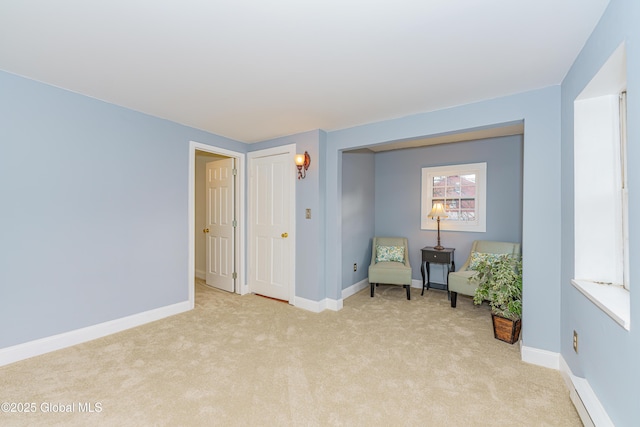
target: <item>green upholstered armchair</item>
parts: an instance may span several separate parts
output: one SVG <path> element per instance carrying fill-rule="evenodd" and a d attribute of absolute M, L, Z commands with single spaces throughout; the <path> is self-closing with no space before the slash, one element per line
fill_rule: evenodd
<path fill-rule="evenodd" d="M 382 283 L 387 284 L 401 285 L 406 289 L 407 299 L 410 300 L 410 291 L 412 280 L 412 270 L 409 262 L 408 243 L 407 238 L 397 237 L 374 237 L 372 245 L 372 257 L 368 272 L 368 279 L 370 283 L 371 293 L 372 298 L 374 294 L 375 285 Z"/>
<path fill-rule="evenodd" d="M 462 267 L 456 272 L 450 272 L 448 278 L 448 288 L 451 293 L 451 307 L 456 307 L 457 295 L 459 293 L 464 295 L 473 296 L 478 285 L 476 281 L 468 279 L 475 274 L 475 270 L 471 270 L 470 267 L 474 251 L 481 254 L 511 254 L 519 256 L 521 253 L 521 247 L 520 243 L 502 242 L 477 240 L 472 243 L 470 256 Z"/>

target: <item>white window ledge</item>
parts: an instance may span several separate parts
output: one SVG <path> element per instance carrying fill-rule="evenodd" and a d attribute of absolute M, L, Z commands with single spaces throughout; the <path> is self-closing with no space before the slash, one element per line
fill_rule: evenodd
<path fill-rule="evenodd" d="M 582 280 L 572 279 L 570 283 L 598 307 L 616 322 L 627 330 L 630 330 L 630 293 L 621 286 L 603 284 Z"/>

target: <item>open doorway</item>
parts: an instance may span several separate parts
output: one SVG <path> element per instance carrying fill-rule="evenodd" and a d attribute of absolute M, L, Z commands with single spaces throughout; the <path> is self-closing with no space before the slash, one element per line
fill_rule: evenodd
<path fill-rule="evenodd" d="M 239 294 L 243 294 L 247 292 L 244 274 L 244 180 L 245 154 L 227 150 L 191 141 L 189 151 L 189 276 L 188 280 L 189 292 L 189 302 L 192 309 L 195 304 L 195 286 L 196 278 L 206 280 L 207 270 L 206 266 L 207 262 L 207 217 L 206 213 L 207 201 L 206 164 L 229 161 L 233 164 L 235 185 L 232 199 L 233 225 L 230 231 L 234 243 L 229 254 L 231 262 L 227 272 L 230 280 L 232 275 L 233 284 L 227 289 Z"/>

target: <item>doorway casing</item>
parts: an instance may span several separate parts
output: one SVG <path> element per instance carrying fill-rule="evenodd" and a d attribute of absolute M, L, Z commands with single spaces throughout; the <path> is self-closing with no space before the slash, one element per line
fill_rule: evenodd
<path fill-rule="evenodd" d="M 189 146 L 188 221 L 188 296 L 189 306 L 192 310 L 195 305 L 195 184 L 196 150 L 229 157 L 236 159 L 237 176 L 236 187 L 236 201 L 237 223 L 235 252 L 237 279 L 236 293 L 241 294 L 249 293 L 245 278 L 245 252 L 244 248 L 245 230 L 245 201 L 244 188 L 245 154 L 212 146 L 190 140 Z"/>

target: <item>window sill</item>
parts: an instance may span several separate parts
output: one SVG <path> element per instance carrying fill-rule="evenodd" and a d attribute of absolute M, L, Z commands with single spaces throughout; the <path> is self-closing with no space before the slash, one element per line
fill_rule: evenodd
<path fill-rule="evenodd" d="M 630 330 L 630 292 L 620 286 L 610 285 L 605 285 L 583 280 L 572 279 L 571 284 L 617 323 L 627 330 Z"/>

